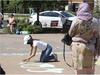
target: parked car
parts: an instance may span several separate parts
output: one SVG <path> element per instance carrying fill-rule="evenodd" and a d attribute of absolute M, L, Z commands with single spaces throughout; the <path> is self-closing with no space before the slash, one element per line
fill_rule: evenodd
<path fill-rule="evenodd" d="M 39 25 L 43 28 L 63 28 L 63 26 L 66 22 L 68 20 L 72 21 L 75 15 L 72 14 L 64 11 L 43 11 L 45 12 L 40 12 L 39 15 Z M 37 21 L 37 14 L 32 14 L 30 17 L 29 21 L 32 25 L 36 25 Z"/>

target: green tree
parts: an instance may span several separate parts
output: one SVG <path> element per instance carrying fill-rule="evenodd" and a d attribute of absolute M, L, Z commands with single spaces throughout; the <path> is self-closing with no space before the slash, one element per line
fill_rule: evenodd
<path fill-rule="evenodd" d="M 93 10 L 93 14 L 97 14 L 100 15 L 100 5 L 99 0 L 96 0 L 95 5 Z"/>
<path fill-rule="evenodd" d="M 57 1 L 51 0 L 47 1 L 49 0 L 31 0 L 27 1 L 23 0 L 18 2 L 21 3 L 23 7 L 23 8 L 30 7 L 36 7 L 37 9 L 37 25 L 39 25 L 39 14 L 40 10 L 44 10 L 46 8 L 51 10 L 57 7 L 61 4 L 61 0 L 55 0 Z"/>
<path fill-rule="evenodd" d="M 3 7 L 4 13 L 16 13 L 16 9 L 17 11 L 16 6 L 17 5 L 19 9 L 19 13 L 23 13 L 21 12 L 23 11 L 22 4 L 18 3 L 22 0 L 9 0 L 9 4 L 7 4 L 7 0 L 3 0 L 4 5 L 3 3 L 4 7 L 3 5 L 4 9 Z M 1 8 L 1 0 L 0 2 L 0 10 Z"/>
<path fill-rule="evenodd" d="M 3 0 L 3 4 L 4 6 L 3 7 L 4 13 L 14 13 L 15 11 L 15 6 L 17 1 L 13 0 L 9 0 L 9 4 L 7 4 L 7 0 Z M 0 2 L 0 9 L 1 7 L 1 0 Z"/>

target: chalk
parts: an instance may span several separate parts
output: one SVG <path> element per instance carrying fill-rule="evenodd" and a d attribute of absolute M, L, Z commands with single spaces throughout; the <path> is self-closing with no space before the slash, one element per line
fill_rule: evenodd
<path fill-rule="evenodd" d="M 26 68 L 28 69 L 25 71 L 32 72 L 49 72 L 58 73 L 62 73 L 62 70 L 65 70 L 62 68 L 54 68 L 56 67 L 52 64 L 47 63 L 43 63 L 39 62 L 41 63 L 37 62 L 39 63 L 29 62 L 22 62 L 18 64 L 22 65 L 19 67 Z"/>

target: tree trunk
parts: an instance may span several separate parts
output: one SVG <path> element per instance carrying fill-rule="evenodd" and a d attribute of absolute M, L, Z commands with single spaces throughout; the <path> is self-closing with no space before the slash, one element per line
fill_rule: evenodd
<path fill-rule="evenodd" d="M 40 8 L 38 6 L 37 8 L 37 25 L 39 25 L 39 12 Z"/>

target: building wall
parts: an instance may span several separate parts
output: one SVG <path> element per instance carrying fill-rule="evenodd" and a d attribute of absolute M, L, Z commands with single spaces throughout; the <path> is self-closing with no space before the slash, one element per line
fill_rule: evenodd
<path fill-rule="evenodd" d="M 71 3 L 72 3 L 72 6 L 73 4 L 78 4 L 78 6 L 77 5 L 75 9 L 77 10 L 79 5 L 82 3 L 83 3 L 83 0 L 68 0 L 68 5 L 71 5 Z M 90 10 L 92 11 L 94 6 L 94 0 L 85 0 L 87 4 L 88 3 L 90 7 Z M 71 2 L 72 1 L 72 2 Z"/>

